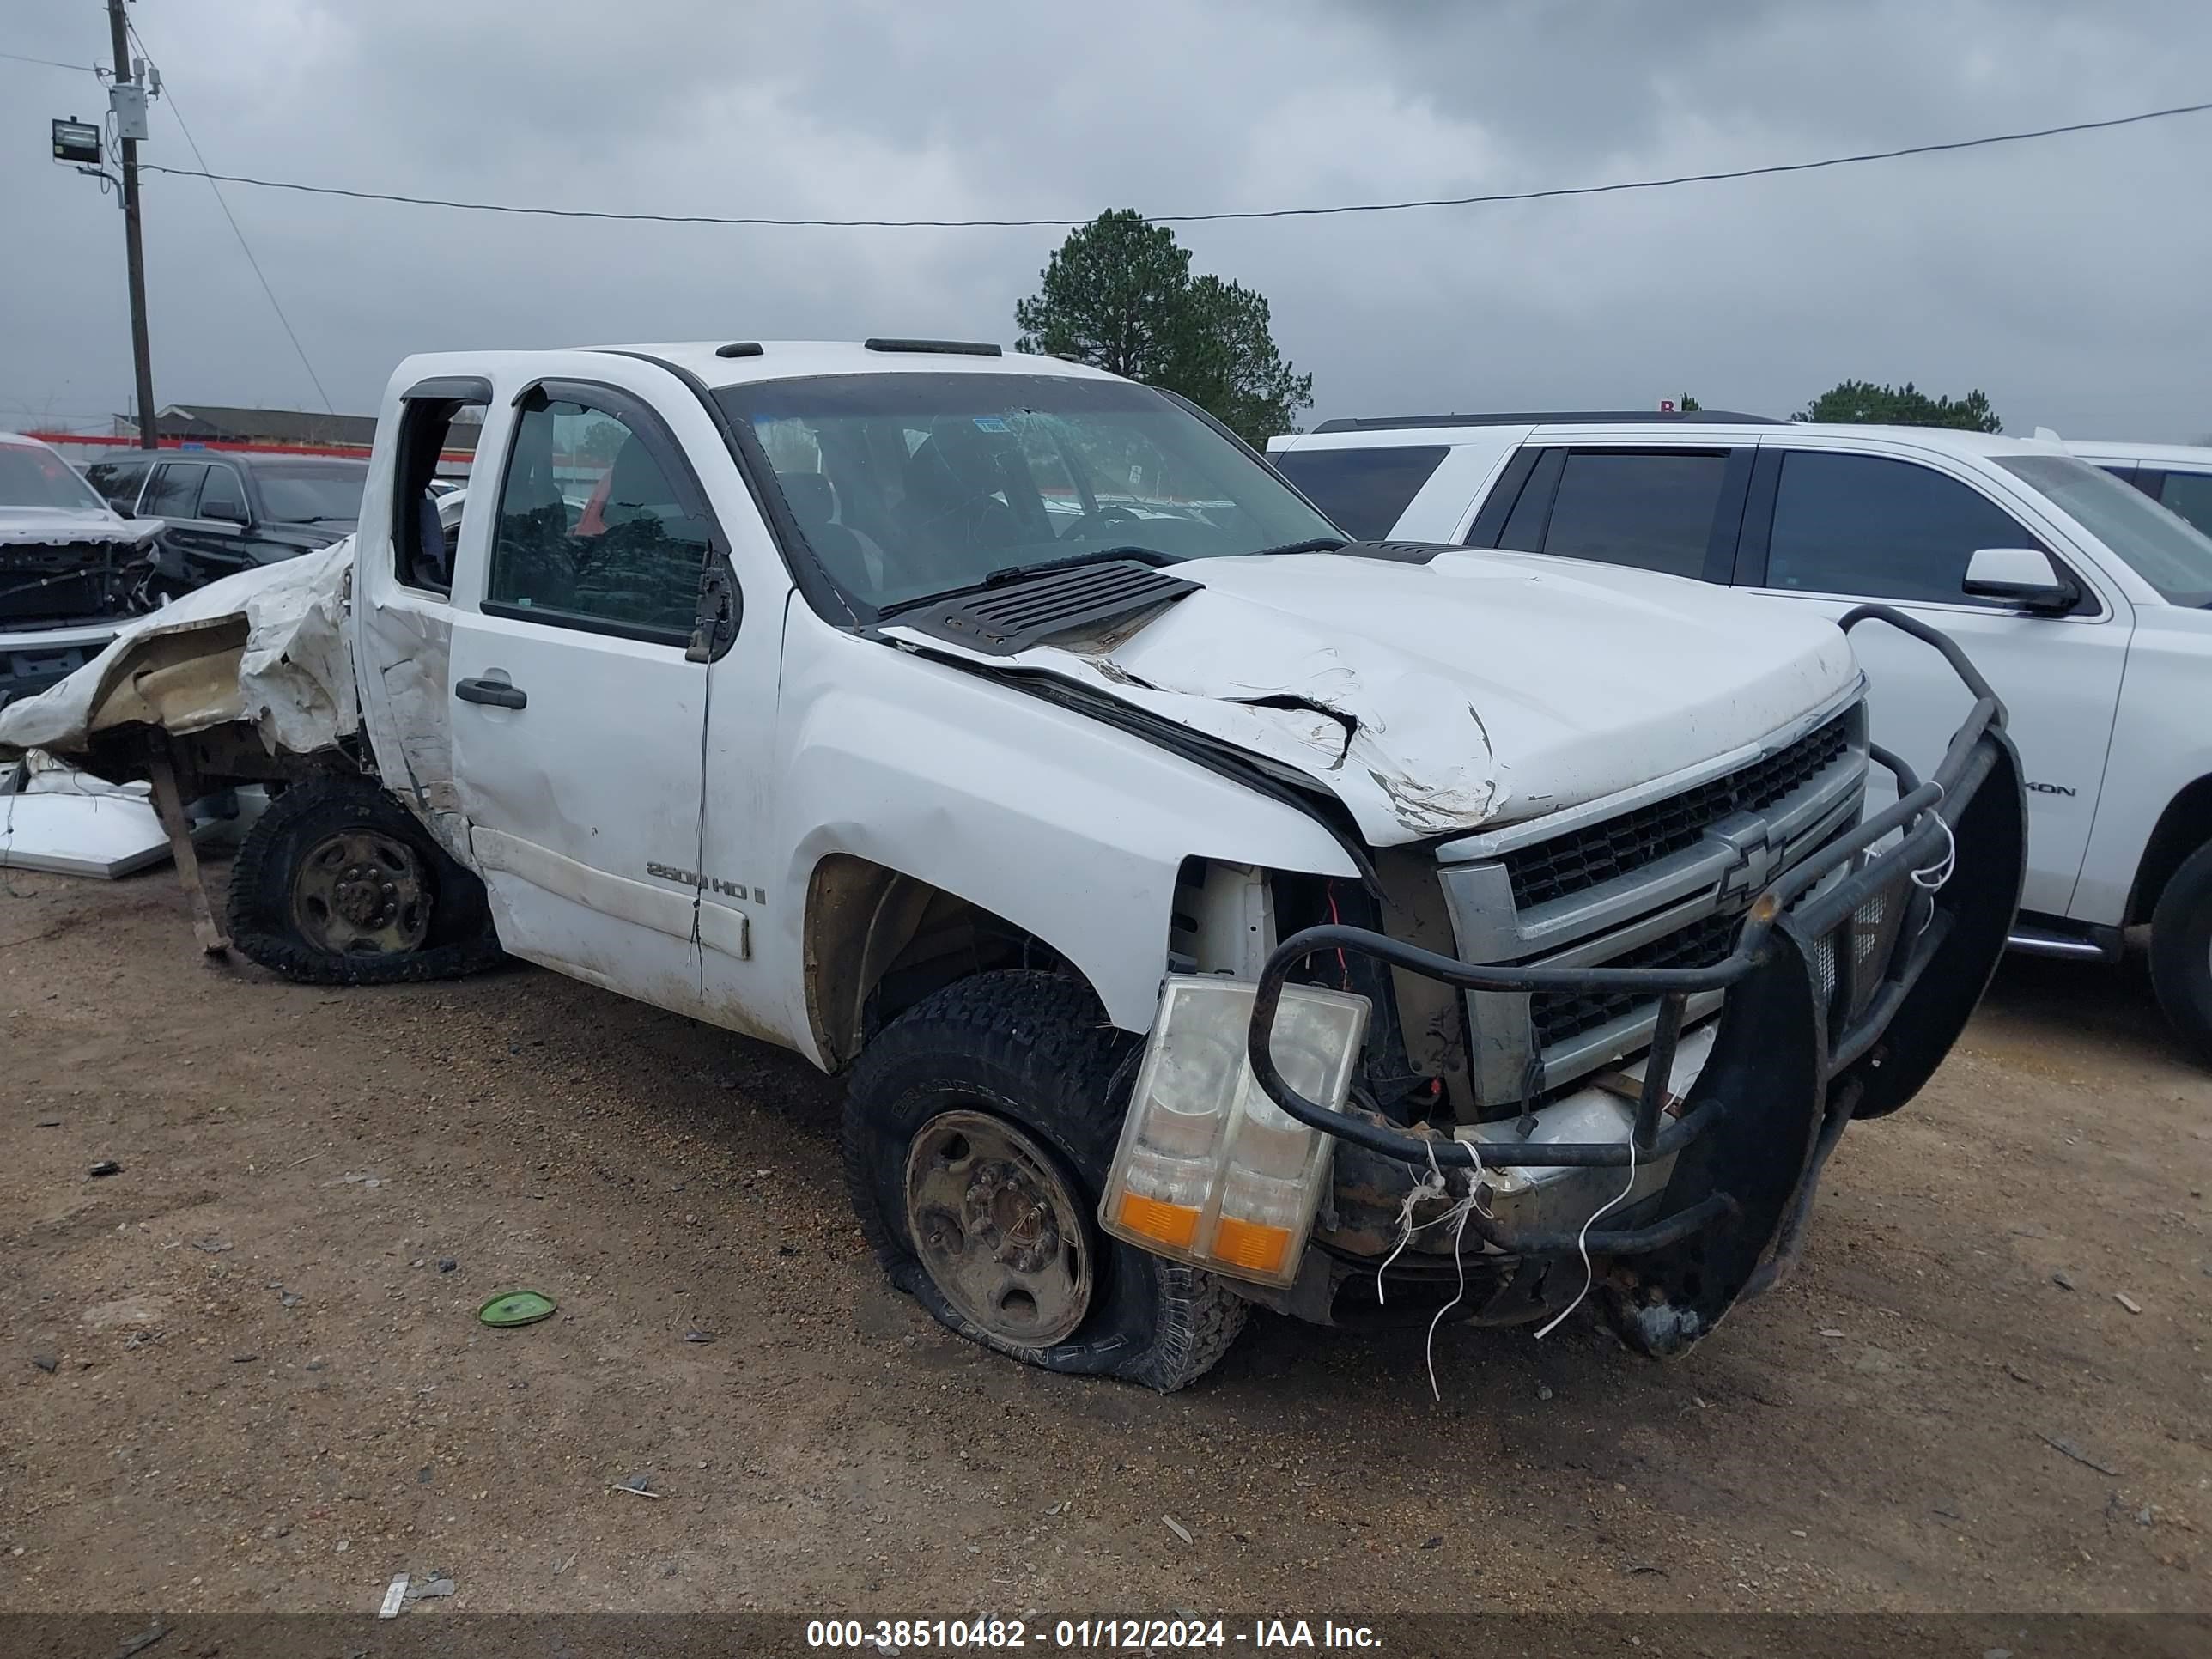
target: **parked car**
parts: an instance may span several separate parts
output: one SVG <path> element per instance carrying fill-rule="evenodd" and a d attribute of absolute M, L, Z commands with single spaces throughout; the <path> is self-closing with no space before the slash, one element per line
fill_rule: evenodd
<path fill-rule="evenodd" d="M 2131 484 L 2208 535 L 2212 535 L 2212 447 L 2137 444 L 2100 441 L 2065 441 L 2068 451 Z"/>
<path fill-rule="evenodd" d="M 107 646 L 149 574 L 149 548 L 161 525 L 128 520 L 104 503 L 58 452 L 34 438 L 0 431 L 0 707 L 55 684 Z"/>
<path fill-rule="evenodd" d="M 118 512 L 161 518 L 167 526 L 155 548 L 155 583 L 164 597 L 190 591 L 222 576 L 329 545 L 355 530 L 368 462 L 342 458 L 257 454 L 246 452 L 166 450 L 95 463 L 86 471 L 87 478 Z"/>
<path fill-rule="evenodd" d="M 1957 637 L 2005 700 L 2026 771 L 2033 836 L 2016 948 L 2082 957 L 2117 957 L 2124 926 L 2149 923 L 2157 995 L 2176 1029 L 2212 1056 L 2212 538 L 2055 443 L 1937 429 L 1777 422 L 1722 413 L 1460 416 L 1334 422 L 1269 445 L 1276 465 L 1354 533 L 1517 548 L 1730 584 L 1775 601 L 1774 615 L 1838 614 L 1865 600 L 1892 604 Z M 1864 641 L 1875 737 L 1923 770 L 1937 760 L 1961 704 L 1956 684 L 1893 637 Z"/>
<path fill-rule="evenodd" d="M 1490 553 L 1355 545 L 1226 431 L 1171 396 L 1067 362 L 951 342 L 890 341 L 446 354 L 403 362 L 384 399 L 360 532 L 351 545 L 229 579 L 177 602 L 155 641 L 168 674 L 138 675 L 136 646 L 0 718 L 0 745 L 54 747 L 190 795 L 239 777 L 288 781 L 242 843 L 229 879 L 228 936 L 255 961 L 308 982 L 390 982 L 459 974 L 510 954 L 799 1053 L 849 1079 L 842 1133 L 848 1191 L 889 1276 L 953 1331 L 1033 1364 L 1177 1387 L 1219 1358 L 1254 1301 L 1313 1320 L 1458 1316 L 1503 1325 L 1562 1314 L 1589 1293 L 1644 1352 L 1676 1352 L 1788 1269 L 1824 1163 L 1848 1123 L 1902 1106 L 1951 1047 L 1998 958 L 2018 895 L 2025 813 L 2001 707 L 1940 633 L 1897 619 L 1978 690 L 1944 762 L 1865 823 L 1863 676 L 1836 623 L 1647 573 Z M 484 412 L 451 567 L 423 486 L 461 409 Z"/>

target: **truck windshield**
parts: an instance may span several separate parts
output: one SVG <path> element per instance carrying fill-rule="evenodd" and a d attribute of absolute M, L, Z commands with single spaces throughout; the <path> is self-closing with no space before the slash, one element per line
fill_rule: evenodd
<path fill-rule="evenodd" d="M 52 451 L 40 447 L 11 443 L 0 445 L 0 507 L 40 507 L 107 514 L 106 504 L 67 463 Z"/>
<path fill-rule="evenodd" d="M 1158 391 L 1125 382 L 1024 374 L 890 373 L 837 375 L 731 386 L 714 393 L 731 419 L 751 431 L 773 466 L 776 483 L 812 552 L 848 595 L 878 609 L 978 582 L 991 572 L 1113 548 L 1139 548 L 1176 560 L 1244 555 L 1317 541 L 1342 542 L 1342 532 L 1231 440 Z"/>
<path fill-rule="evenodd" d="M 1997 464 L 2044 495 L 2094 534 L 2172 605 L 2199 607 L 2212 605 L 2212 539 L 2136 489 L 2098 468 L 2070 457 L 2044 455 L 1997 456 Z"/>

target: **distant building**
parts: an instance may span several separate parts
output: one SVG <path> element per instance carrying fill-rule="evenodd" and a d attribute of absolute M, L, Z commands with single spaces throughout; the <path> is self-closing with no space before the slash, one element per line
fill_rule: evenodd
<path fill-rule="evenodd" d="M 157 416 L 156 431 L 159 440 L 193 443 L 234 443 L 288 447 L 323 447 L 367 451 L 373 442 L 377 417 L 264 408 L 176 404 L 163 407 Z M 448 432 L 447 451 L 472 451 L 478 427 L 458 422 Z M 114 417 L 114 435 L 128 438 L 138 436 L 137 422 L 125 416 Z"/>

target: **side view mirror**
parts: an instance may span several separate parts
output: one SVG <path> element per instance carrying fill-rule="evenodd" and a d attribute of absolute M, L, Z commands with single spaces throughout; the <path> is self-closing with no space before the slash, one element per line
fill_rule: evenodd
<path fill-rule="evenodd" d="M 208 521 L 226 523 L 242 526 L 247 522 L 246 514 L 242 509 L 226 505 L 220 504 L 202 508 L 198 516 Z"/>
<path fill-rule="evenodd" d="M 1983 548 L 1972 553 L 1961 587 L 1967 595 L 2007 603 L 2036 614 L 2059 615 L 2073 610 L 2082 599 L 2079 587 L 2044 550 L 2032 548 Z"/>

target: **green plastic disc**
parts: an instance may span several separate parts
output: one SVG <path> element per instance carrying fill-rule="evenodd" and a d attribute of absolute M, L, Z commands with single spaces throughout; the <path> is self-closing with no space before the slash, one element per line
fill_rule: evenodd
<path fill-rule="evenodd" d="M 495 1296 L 480 1308 L 477 1316 L 482 1324 L 499 1328 L 514 1328 L 530 1324 L 549 1317 L 556 1311 L 556 1304 L 549 1298 L 535 1291 L 525 1290 Z"/>

